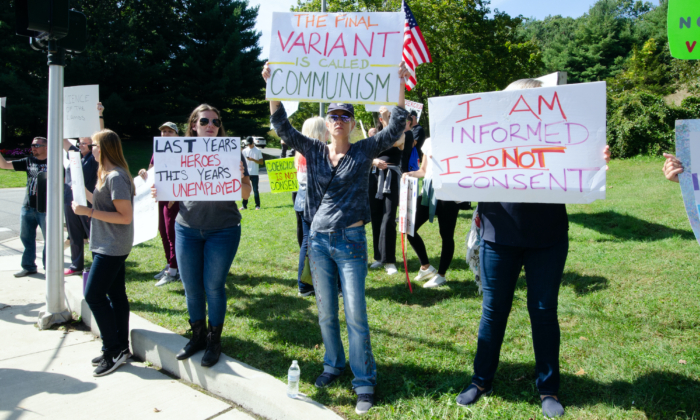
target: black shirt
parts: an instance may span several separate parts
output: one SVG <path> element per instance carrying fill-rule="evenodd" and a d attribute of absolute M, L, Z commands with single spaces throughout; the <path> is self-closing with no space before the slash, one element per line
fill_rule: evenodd
<path fill-rule="evenodd" d="M 38 177 L 39 173 L 47 171 L 47 160 L 37 160 L 34 156 L 30 156 L 23 159 L 12 161 L 13 167 L 15 171 L 22 171 L 27 172 L 27 178 L 26 193 L 23 205 L 25 207 L 37 208 L 37 203 Z M 41 196 L 45 201 L 46 197 Z"/>
<path fill-rule="evenodd" d="M 478 209 L 482 223 L 481 236 L 483 240 L 509 246 L 541 248 L 550 246 L 566 238 L 568 234 L 568 217 L 565 204 L 521 203 L 479 202 Z"/>
<path fill-rule="evenodd" d="M 421 150 L 425 140 L 425 132 L 422 126 L 417 125 L 412 128 L 413 138 L 417 142 L 416 146 L 419 158 L 422 159 L 423 155 L 422 150 Z"/>

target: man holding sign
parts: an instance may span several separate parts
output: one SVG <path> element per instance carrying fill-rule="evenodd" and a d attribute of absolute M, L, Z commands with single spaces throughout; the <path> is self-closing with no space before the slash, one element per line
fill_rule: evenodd
<path fill-rule="evenodd" d="M 84 267 L 84 239 L 90 238 L 90 221 L 88 216 L 77 216 L 72 209 L 73 193 L 73 180 L 70 165 L 65 172 L 64 195 L 64 214 L 70 243 L 71 257 L 71 264 L 63 273 L 67 276 L 81 273 Z M 98 164 L 92 153 L 92 137 L 81 137 L 78 141 L 78 147 L 74 146 L 68 139 L 63 139 L 63 147 L 65 152 L 79 152 L 80 166 L 82 170 L 83 188 L 92 192 L 96 186 Z M 97 108 L 100 119 L 100 130 L 105 129 L 102 116 L 104 108 L 98 101 Z M 87 208 L 92 208 L 91 203 L 86 202 Z"/>

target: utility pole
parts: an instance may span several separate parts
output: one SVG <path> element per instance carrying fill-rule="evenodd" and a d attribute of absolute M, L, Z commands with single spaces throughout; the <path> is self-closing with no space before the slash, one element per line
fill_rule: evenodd
<path fill-rule="evenodd" d="M 319 105 L 319 116 L 323 117 L 324 115 L 324 106 L 323 102 L 320 102 Z M 321 0 L 321 12 L 324 13 L 327 11 L 326 8 L 326 0 Z"/>
<path fill-rule="evenodd" d="M 87 34 L 85 14 L 69 9 L 69 0 L 17 0 L 15 4 L 16 10 L 16 31 L 17 35 L 30 37 L 30 48 L 48 53 L 49 75 L 47 145 L 47 162 L 46 245 L 46 307 L 40 311 L 37 323 L 40 329 L 47 329 L 53 325 L 69 321 L 72 316 L 66 305 L 63 270 L 63 183 L 63 95 L 65 58 L 66 54 L 77 54 L 85 50 Z"/>

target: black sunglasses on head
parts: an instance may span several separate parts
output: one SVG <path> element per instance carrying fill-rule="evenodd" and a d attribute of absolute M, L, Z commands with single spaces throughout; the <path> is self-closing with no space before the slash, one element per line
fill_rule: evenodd
<path fill-rule="evenodd" d="M 206 126 L 209 124 L 210 120 L 207 118 L 200 118 L 199 120 L 199 124 L 202 126 Z M 216 128 L 221 127 L 221 120 L 217 119 L 214 119 L 210 121 Z"/>

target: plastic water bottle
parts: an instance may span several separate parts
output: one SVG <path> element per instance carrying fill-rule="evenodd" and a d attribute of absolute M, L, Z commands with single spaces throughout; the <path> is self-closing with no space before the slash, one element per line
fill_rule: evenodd
<path fill-rule="evenodd" d="M 288 386 L 287 393 L 288 397 L 293 398 L 297 398 L 299 392 L 300 370 L 297 360 L 294 360 L 291 366 L 288 371 Z"/>

